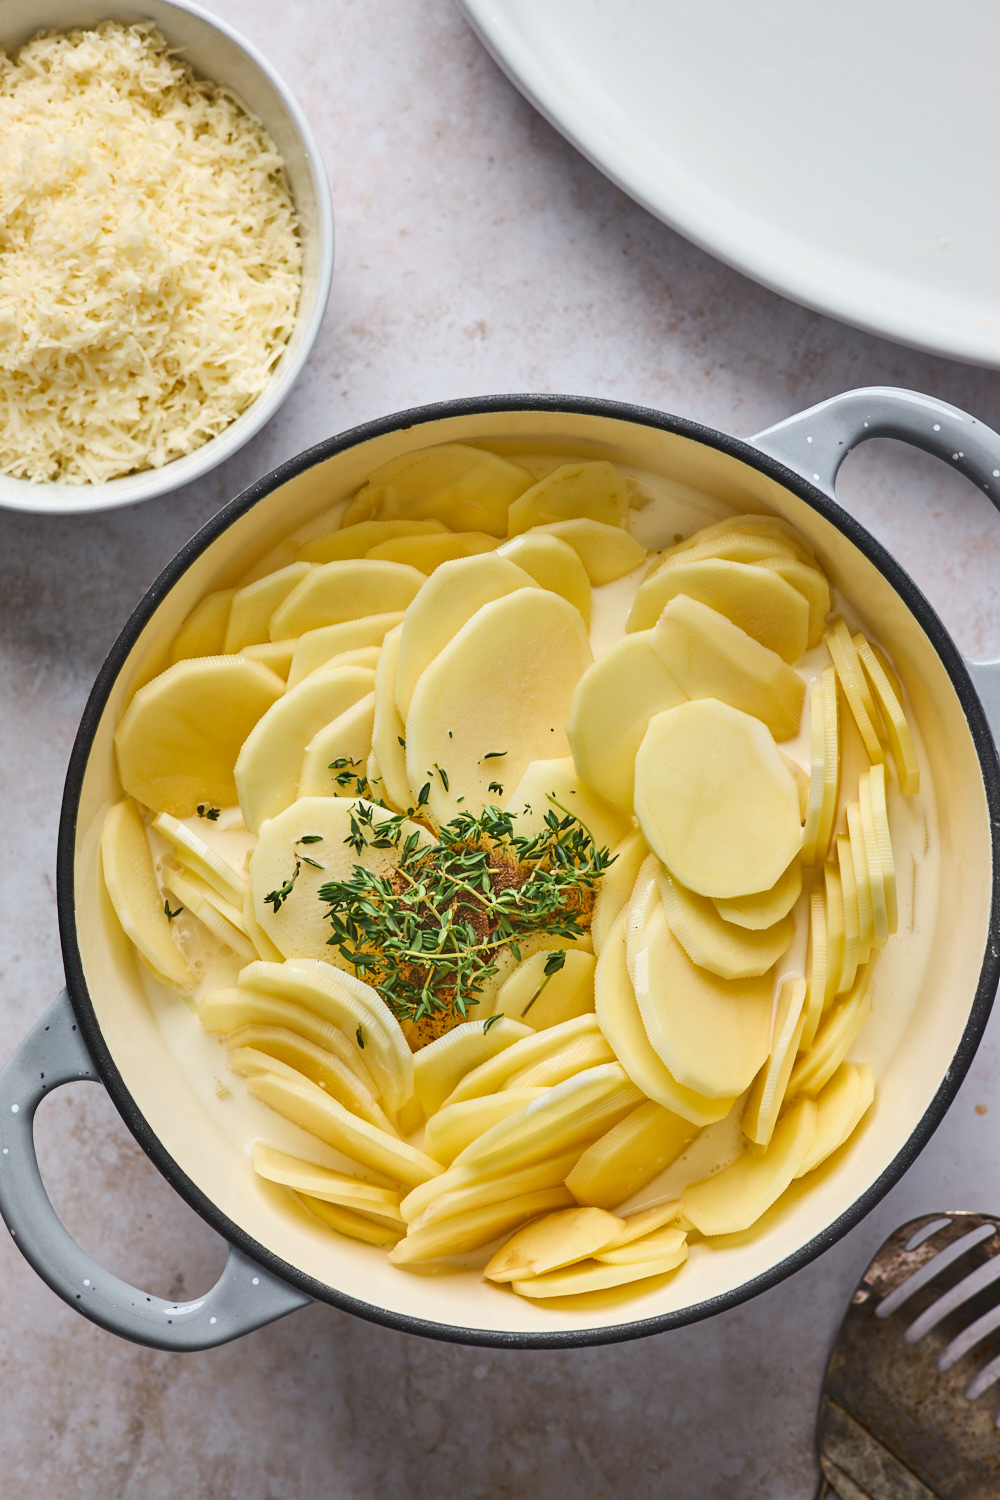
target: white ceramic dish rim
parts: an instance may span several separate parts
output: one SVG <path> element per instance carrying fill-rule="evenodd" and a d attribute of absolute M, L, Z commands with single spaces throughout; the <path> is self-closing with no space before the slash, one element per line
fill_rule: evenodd
<path fill-rule="evenodd" d="M 303 148 L 316 201 L 318 263 L 309 316 L 297 326 L 263 393 L 222 432 L 199 448 L 163 466 L 96 485 L 41 484 L 0 475 L 0 508 L 49 515 L 79 515 L 115 509 L 156 498 L 197 480 L 227 460 L 263 428 L 288 398 L 312 351 L 327 309 L 333 273 L 335 242 L 332 197 L 317 140 L 295 96 L 259 50 L 228 23 L 187 0 L 140 0 L 139 4 L 85 7 L 100 18 L 113 11 L 116 20 L 152 19 L 169 33 L 171 12 L 185 12 L 225 38 L 248 58 L 279 96 Z M 48 23 L 45 6 L 32 5 L 35 15 L 29 34 Z M 0 20 L 9 26 L 12 7 L 0 7 Z M 86 16 L 75 25 L 95 24 Z M 247 108 L 254 112 L 253 101 L 246 99 Z"/>
<path fill-rule="evenodd" d="M 666 182 L 615 139 L 613 123 L 605 120 L 599 108 L 587 108 L 546 56 L 530 47 L 505 0 L 458 0 L 470 24 L 501 70 L 553 127 L 566 137 L 593 165 L 645 209 L 705 251 L 778 294 L 865 331 L 926 352 L 991 368 L 1000 366 L 1000 352 L 995 323 L 971 318 L 960 324 L 945 299 L 917 288 L 910 295 L 901 283 L 873 270 L 867 282 L 854 281 L 802 253 L 802 247 L 783 233 L 752 222 L 720 201 L 702 203 L 679 183 Z"/>
<path fill-rule="evenodd" d="M 992 815 L 990 836 L 994 870 L 1000 853 L 1000 772 L 987 718 L 962 659 L 931 609 L 895 561 L 821 489 L 769 455 L 765 449 L 654 411 L 602 401 L 542 396 L 452 402 L 402 413 L 333 438 L 275 470 L 227 506 L 176 557 L 137 608 L 105 663 L 84 714 L 68 773 L 59 842 L 58 898 L 61 935 L 73 1013 L 96 1070 L 130 1129 L 163 1174 L 191 1205 L 236 1247 L 239 1267 L 255 1266 L 292 1298 L 281 1312 L 314 1297 L 389 1326 L 458 1342 L 517 1347 L 563 1347 L 618 1341 L 689 1323 L 734 1305 L 771 1286 L 816 1256 L 856 1224 L 911 1164 L 943 1116 L 970 1063 L 990 1011 L 1000 965 L 996 942 L 988 941 L 976 992 L 959 1044 L 930 1103 L 887 1168 L 826 1228 L 795 1252 L 725 1294 L 674 1312 L 614 1324 L 541 1332 L 453 1326 L 367 1303 L 314 1279 L 267 1250 L 243 1230 L 185 1174 L 153 1132 L 117 1068 L 88 992 L 76 927 L 75 858 L 79 803 L 91 747 L 109 696 L 130 653 L 168 591 L 226 529 L 281 486 L 339 453 L 377 437 L 448 417 L 517 412 L 549 412 L 611 418 L 672 433 L 734 457 L 779 484 L 831 522 L 880 571 L 928 637 L 955 689 L 966 720 Z M 991 935 L 1000 931 L 997 884 L 994 879 L 989 906 Z M 158 1341 L 89 1310 L 87 1315 L 151 1344 Z M 67 1294 L 39 1254 L 32 1262 L 62 1296 Z M 219 1330 L 186 1348 L 222 1341 Z M 257 1324 L 245 1321 L 226 1338 Z"/>

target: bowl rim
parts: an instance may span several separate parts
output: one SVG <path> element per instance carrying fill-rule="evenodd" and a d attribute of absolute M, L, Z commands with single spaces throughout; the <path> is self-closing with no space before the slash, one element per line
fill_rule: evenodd
<path fill-rule="evenodd" d="M 317 139 L 295 95 L 260 50 L 229 23 L 188 0 L 147 0 L 146 10 L 170 10 L 188 13 L 233 42 L 250 60 L 278 94 L 304 151 L 316 199 L 317 220 L 315 232 L 319 253 L 313 305 L 294 352 L 253 402 L 216 436 L 193 451 L 162 465 L 95 485 L 70 485 L 56 482 L 39 484 L 7 475 L 0 476 L 0 509 L 43 515 L 81 515 L 102 512 L 159 498 L 203 477 L 235 454 L 265 426 L 288 398 L 310 356 L 328 307 L 335 257 L 335 229 L 331 188 Z M 7 491 L 6 484 L 24 485 L 24 496 Z M 254 116 L 253 105 L 241 98 L 246 109 Z M 162 17 L 147 16 L 159 25 Z"/>
<path fill-rule="evenodd" d="M 962 656 L 932 606 L 890 553 L 832 498 L 749 442 L 685 418 L 628 403 L 545 393 L 457 399 L 425 405 L 364 423 L 312 446 L 255 481 L 211 518 L 175 555 L 139 601 L 107 655 L 84 708 L 68 765 L 57 842 L 57 911 L 67 987 L 77 1020 L 98 1072 L 127 1127 L 170 1185 L 217 1233 L 279 1277 L 314 1299 L 399 1331 L 472 1346 L 516 1348 L 575 1348 L 629 1341 L 693 1323 L 735 1307 L 772 1288 L 830 1248 L 865 1217 L 914 1162 L 942 1120 L 969 1069 L 990 1015 L 1000 975 L 1000 762 L 985 713 Z M 931 1101 L 898 1153 L 875 1181 L 828 1226 L 799 1249 L 731 1291 L 676 1311 L 602 1327 L 533 1332 L 456 1327 L 380 1307 L 337 1290 L 282 1260 L 238 1226 L 180 1168 L 151 1129 L 118 1070 L 105 1041 L 88 989 L 76 932 L 74 861 L 80 796 L 92 744 L 111 691 L 135 643 L 167 593 L 202 553 L 242 516 L 277 489 L 319 463 L 380 436 L 448 418 L 530 411 L 609 418 L 660 430 L 692 440 L 741 461 L 782 485 L 841 531 L 885 577 L 927 635 L 948 674 L 965 715 L 980 766 L 989 813 L 992 865 L 989 933 L 975 994 L 960 1042 Z"/>

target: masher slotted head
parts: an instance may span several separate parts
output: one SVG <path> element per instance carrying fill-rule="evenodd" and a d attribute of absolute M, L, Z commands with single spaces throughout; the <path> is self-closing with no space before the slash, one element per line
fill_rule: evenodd
<path fill-rule="evenodd" d="M 1000 1276 L 1000 1218 L 982 1214 L 952 1213 L 925 1216 L 902 1226 L 881 1247 L 859 1283 L 843 1321 L 828 1364 L 818 1420 L 818 1449 L 823 1476 L 817 1498 L 838 1496 L 842 1500 L 1000 1500 Z"/>

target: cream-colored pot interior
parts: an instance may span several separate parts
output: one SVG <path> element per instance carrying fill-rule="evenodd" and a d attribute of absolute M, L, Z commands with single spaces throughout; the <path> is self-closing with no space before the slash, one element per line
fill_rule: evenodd
<path fill-rule="evenodd" d="M 672 1313 L 733 1293 L 803 1249 L 864 1195 L 903 1148 L 940 1087 L 970 1015 L 988 936 L 992 877 L 988 809 L 980 766 L 960 700 L 934 647 L 891 584 L 836 528 L 786 489 L 742 462 L 694 440 L 617 418 L 544 410 L 450 416 L 384 434 L 327 458 L 271 492 L 209 545 L 155 609 L 111 690 L 93 742 L 81 792 L 75 859 L 76 924 L 86 983 L 106 1045 L 136 1105 L 170 1157 L 206 1197 L 258 1244 L 315 1281 L 380 1313 L 501 1337 L 585 1333 Z M 663 477 L 695 516 L 688 529 L 731 511 L 771 510 L 801 529 L 860 623 L 888 649 L 907 690 L 924 749 L 925 857 L 914 932 L 901 928 L 893 961 L 877 972 L 874 1014 L 852 1054 L 871 1059 L 880 1078 L 876 1104 L 852 1141 L 825 1169 L 794 1188 L 755 1236 L 721 1246 L 695 1245 L 684 1272 L 646 1293 L 571 1312 L 543 1308 L 482 1283 L 474 1269 L 417 1274 L 392 1267 L 381 1250 L 341 1238 L 287 1209 L 283 1195 L 254 1177 L 247 1143 L 238 1144 L 203 1089 L 196 1088 L 165 1038 L 131 949 L 114 917 L 99 871 L 99 837 L 106 811 L 121 796 L 112 743 L 114 727 L 135 689 L 164 666 L 169 641 L 192 606 L 206 591 L 237 583 L 280 541 L 353 493 L 374 467 L 403 452 L 447 440 L 610 459 Z M 901 888 L 916 878 L 906 863 L 899 870 Z M 671 536 L 642 539 L 651 545 L 670 543 Z"/>

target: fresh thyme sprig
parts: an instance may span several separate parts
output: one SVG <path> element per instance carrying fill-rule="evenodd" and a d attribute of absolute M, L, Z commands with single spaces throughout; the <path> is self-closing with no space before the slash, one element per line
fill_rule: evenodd
<path fill-rule="evenodd" d="M 201 803 L 197 805 L 197 815 L 209 821 L 217 822 L 219 820 L 221 809 Z"/>
<path fill-rule="evenodd" d="M 522 942 L 539 934 L 571 940 L 585 934 L 596 884 L 614 859 L 607 848 L 598 848 L 588 829 L 569 810 L 550 808 L 541 830 L 528 836 L 516 833 L 514 816 L 493 806 L 479 814 L 461 813 L 440 829 L 437 844 L 425 844 L 415 831 L 404 837 L 402 814 L 374 821 L 374 810 L 359 803 L 352 813 L 349 844 L 360 854 L 365 847 L 396 849 L 399 858 L 394 870 L 381 875 L 358 864 L 348 879 L 328 882 L 319 888 L 319 898 L 330 907 L 331 945 L 338 947 L 357 973 L 374 986 L 400 1020 L 418 1021 L 427 1016 L 465 1017 L 497 970 L 505 947 L 520 961 Z"/>

